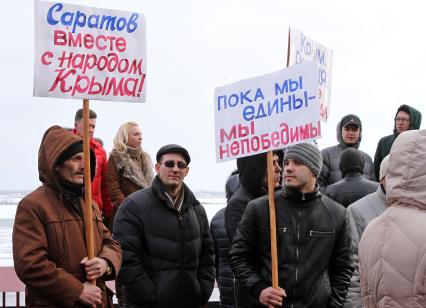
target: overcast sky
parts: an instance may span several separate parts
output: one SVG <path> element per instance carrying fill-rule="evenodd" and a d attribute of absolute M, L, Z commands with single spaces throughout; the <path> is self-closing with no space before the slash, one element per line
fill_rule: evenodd
<path fill-rule="evenodd" d="M 186 181 L 193 190 L 223 190 L 227 176 L 235 167 L 235 161 L 215 163 L 213 97 L 215 87 L 278 70 L 285 66 L 288 29 L 290 25 L 333 50 L 333 63 L 330 119 L 323 127 L 323 138 L 319 140 L 320 148 L 336 144 L 336 124 L 346 113 L 354 113 L 360 116 L 363 123 L 363 138 L 360 148 L 373 157 L 379 138 L 392 132 L 395 110 L 403 103 L 413 106 L 426 115 L 426 43 L 424 39 L 426 26 L 423 1 L 304 1 L 232 0 L 198 1 L 124 0 L 117 1 L 95 0 L 91 1 L 67 1 L 72 3 L 140 12 L 144 14 L 147 22 L 147 104 L 95 101 L 89 104 L 98 114 L 96 136 L 104 140 L 107 153 L 112 149 L 112 140 L 120 124 L 131 119 L 140 123 L 144 136 L 143 147 L 153 157 L 160 146 L 169 143 L 179 143 L 187 148 L 192 157 L 189 174 Z M 0 56 L 1 78 L 0 86 L 1 112 L 0 190 L 33 189 L 39 185 L 37 167 L 37 153 L 43 132 L 54 123 L 72 128 L 75 111 L 82 106 L 82 101 L 33 97 L 34 35 L 34 4 L 31 0 L 6 1 L 0 13 L 1 52 Z"/>

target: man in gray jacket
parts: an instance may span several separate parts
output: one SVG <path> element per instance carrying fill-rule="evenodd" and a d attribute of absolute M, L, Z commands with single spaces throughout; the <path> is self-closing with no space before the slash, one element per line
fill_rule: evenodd
<path fill-rule="evenodd" d="M 382 160 L 380 167 L 380 185 L 376 192 L 368 195 L 350 205 L 347 210 L 347 214 L 350 222 L 352 238 L 353 260 L 355 269 L 352 276 L 344 308 L 362 308 L 360 281 L 358 265 L 358 246 L 361 236 L 369 222 L 383 213 L 387 206 L 386 201 L 385 180 L 388 169 L 388 163 L 389 155 Z"/>
<path fill-rule="evenodd" d="M 339 143 L 337 145 L 323 149 L 321 152 L 323 159 L 323 166 L 318 181 L 321 192 L 324 192 L 326 187 L 342 179 L 341 171 L 339 165 L 340 159 L 343 151 L 348 148 L 353 148 L 358 149 L 362 138 L 362 124 L 360 118 L 357 116 L 352 114 L 348 114 L 341 119 L 337 126 L 337 139 Z M 376 178 L 374 172 L 374 166 L 371 157 L 366 153 L 361 151 L 365 161 L 365 164 L 363 172 L 364 177 L 375 182 Z"/>

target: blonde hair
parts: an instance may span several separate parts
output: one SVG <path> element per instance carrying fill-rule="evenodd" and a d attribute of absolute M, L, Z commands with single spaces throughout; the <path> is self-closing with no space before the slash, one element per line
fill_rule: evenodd
<path fill-rule="evenodd" d="M 127 153 L 128 134 L 130 129 L 137 126 L 139 127 L 138 123 L 131 121 L 127 122 L 126 122 L 121 125 L 120 126 L 113 141 L 114 146 L 113 150 L 115 150 L 119 152 L 120 153 Z"/>

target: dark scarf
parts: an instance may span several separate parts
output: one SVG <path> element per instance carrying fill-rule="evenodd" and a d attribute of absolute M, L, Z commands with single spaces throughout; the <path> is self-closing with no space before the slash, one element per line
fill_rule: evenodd
<path fill-rule="evenodd" d="M 77 184 L 73 183 L 67 181 L 62 178 L 59 178 L 58 183 L 65 200 L 67 201 L 80 216 L 82 216 L 81 208 L 80 203 L 81 198 L 84 196 L 84 185 Z"/>
<path fill-rule="evenodd" d="M 169 201 L 172 207 L 173 207 L 180 212 L 181 212 L 184 198 L 184 191 L 183 186 L 177 195 L 173 200 L 173 197 L 171 195 L 166 192 L 165 191 L 165 195 L 169 198 Z"/>

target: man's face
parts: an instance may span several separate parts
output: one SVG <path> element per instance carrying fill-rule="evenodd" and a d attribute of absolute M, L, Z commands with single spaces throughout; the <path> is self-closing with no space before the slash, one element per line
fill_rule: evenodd
<path fill-rule="evenodd" d="M 82 119 L 79 121 L 75 122 L 75 128 L 77 135 L 79 135 L 83 139 L 84 133 L 83 119 Z M 93 138 L 94 133 L 96 125 L 96 118 L 92 118 L 94 119 L 89 119 L 89 134 L 90 138 Z"/>
<path fill-rule="evenodd" d="M 410 118 L 409 114 L 403 111 L 399 111 L 396 116 L 395 119 L 395 126 L 398 133 L 400 133 L 408 130 L 410 126 Z"/>
<path fill-rule="evenodd" d="M 275 153 L 273 156 L 273 167 L 274 175 L 273 173 L 274 181 L 274 186 L 275 188 L 279 186 L 280 185 L 279 181 L 281 176 L 282 168 L 279 164 L 279 159 L 277 155 Z M 265 175 L 263 181 L 263 187 L 268 188 L 268 173 L 266 169 Z"/>
<path fill-rule="evenodd" d="M 83 152 L 81 152 L 72 156 L 72 157 L 65 161 L 60 165 L 56 166 L 56 170 L 61 178 L 69 182 L 74 184 L 83 185 L 84 181 L 84 165 Z"/>
<path fill-rule="evenodd" d="M 348 124 L 342 128 L 342 138 L 344 143 L 348 145 L 352 145 L 358 142 L 360 135 L 360 129 L 357 125 L 353 124 Z"/>
<path fill-rule="evenodd" d="M 284 162 L 284 180 L 285 186 L 292 187 L 297 189 L 301 192 L 311 192 L 315 189 L 316 178 L 309 168 L 302 164 L 298 161 L 293 159 L 286 159 Z"/>
<path fill-rule="evenodd" d="M 182 186 L 184 179 L 187 175 L 189 171 L 189 168 L 186 163 L 184 158 L 181 154 L 175 153 L 167 153 L 161 156 L 160 162 L 155 164 L 155 169 L 160 178 L 162 182 L 166 187 L 170 191 L 178 191 Z M 180 169 L 178 165 L 181 165 Z"/>

